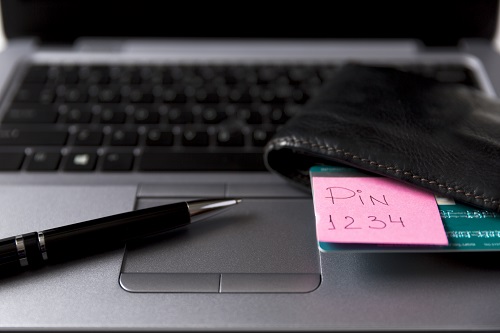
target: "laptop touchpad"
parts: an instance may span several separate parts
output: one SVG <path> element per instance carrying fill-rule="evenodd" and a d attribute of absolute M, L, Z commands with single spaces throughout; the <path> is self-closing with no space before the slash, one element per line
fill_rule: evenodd
<path fill-rule="evenodd" d="M 314 216 L 311 199 L 302 197 L 290 198 L 254 198 L 245 198 L 242 203 L 212 218 L 195 223 L 186 228 L 128 244 L 120 277 L 120 284 L 126 290 L 132 292 L 208 292 L 219 293 L 242 292 L 310 292 L 318 287 L 321 279 L 318 249 L 315 234 Z M 137 209 L 175 202 L 180 199 L 140 198 L 137 205 Z"/>

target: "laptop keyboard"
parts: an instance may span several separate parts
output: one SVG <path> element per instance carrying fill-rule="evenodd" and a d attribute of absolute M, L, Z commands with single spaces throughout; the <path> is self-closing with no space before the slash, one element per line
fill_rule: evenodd
<path fill-rule="evenodd" d="M 188 65 L 110 66 L 102 65 L 80 66 L 36 64 L 28 68 L 0 123 L 0 171 L 109 171 L 113 172 L 148 171 L 266 171 L 263 161 L 263 147 L 276 131 L 308 101 L 335 70 L 336 65 Z M 446 82 L 459 83 L 478 88 L 477 82 L 471 70 L 459 65 L 408 65 L 403 68 Z"/>

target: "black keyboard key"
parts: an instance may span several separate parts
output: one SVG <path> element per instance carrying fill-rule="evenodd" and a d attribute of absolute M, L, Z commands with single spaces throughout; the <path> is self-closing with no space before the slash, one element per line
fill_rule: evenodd
<path fill-rule="evenodd" d="M 97 98 L 100 103 L 119 103 L 121 100 L 121 95 L 118 87 L 99 87 L 98 90 L 97 94 Z"/>
<path fill-rule="evenodd" d="M 167 88 L 163 90 L 163 101 L 166 103 L 186 103 L 187 101 L 187 96 L 183 90 L 179 88 Z"/>
<path fill-rule="evenodd" d="M 146 145 L 151 146 L 171 146 L 173 143 L 173 133 L 169 131 L 162 131 L 157 129 L 153 129 L 148 132 L 146 138 Z"/>
<path fill-rule="evenodd" d="M 37 103 L 48 104 L 52 103 L 55 99 L 56 95 L 53 89 L 41 86 L 35 85 L 28 85 L 26 86 L 22 86 L 18 91 L 14 99 L 14 103 Z"/>
<path fill-rule="evenodd" d="M 131 89 L 128 96 L 130 102 L 133 103 L 153 103 L 154 101 L 154 95 L 150 92 L 146 90 L 142 89 Z"/>
<path fill-rule="evenodd" d="M 139 69 L 135 67 L 125 66 L 112 66 L 109 73 L 110 75 L 110 82 L 114 84 L 125 85 L 131 84 L 132 85 L 139 85 L 142 81 Z"/>
<path fill-rule="evenodd" d="M 225 77 L 226 84 L 240 84 L 245 83 L 252 84 L 256 84 L 258 80 L 258 77 L 256 72 L 256 68 L 252 66 L 230 66 L 227 70 Z"/>
<path fill-rule="evenodd" d="M 194 152 L 178 153 L 161 151 L 150 148 L 143 153 L 139 163 L 139 169 L 145 171 L 229 171 L 233 170 L 244 171 L 265 171 L 266 169 L 263 162 L 262 153 L 226 153 L 204 152 Z"/>
<path fill-rule="evenodd" d="M 174 82 L 178 82 L 182 80 L 186 75 L 189 75 L 189 66 L 170 66 L 165 70 Z"/>
<path fill-rule="evenodd" d="M 21 166 L 24 159 L 25 154 L 20 152 L 18 153 L 14 153 L 8 152 L 10 153 L 0 153 L 0 171 L 15 171 L 19 170 Z"/>
<path fill-rule="evenodd" d="M 338 68 L 336 66 L 330 65 L 326 65 L 328 66 L 321 66 L 317 68 L 317 73 L 320 79 L 324 82 L 329 79 L 334 75 Z"/>
<path fill-rule="evenodd" d="M 95 169 L 97 161 L 97 153 L 87 153 L 81 152 L 83 153 L 71 153 L 67 155 L 64 164 L 63 169 L 67 171 L 91 171 Z"/>
<path fill-rule="evenodd" d="M 274 79 L 275 81 L 278 76 L 278 72 L 276 68 L 269 66 L 264 66 L 266 67 L 261 67 L 256 71 L 257 73 L 257 83 L 260 84 L 268 84 L 268 83 L 273 81 Z"/>
<path fill-rule="evenodd" d="M 114 146 L 133 146 L 137 145 L 138 139 L 138 133 L 135 131 L 128 131 L 118 130 L 113 133 L 112 132 L 111 140 L 110 144 Z"/>
<path fill-rule="evenodd" d="M 227 118 L 227 116 L 226 112 L 222 109 L 216 106 L 205 107 L 201 112 L 201 116 L 203 123 L 210 124 L 217 124 L 221 122 Z"/>
<path fill-rule="evenodd" d="M 229 91 L 228 96 L 230 102 L 235 103 L 243 103 L 247 104 L 253 102 L 253 99 L 250 93 L 248 88 L 244 88 L 240 87 L 239 88 L 235 88 Z"/>
<path fill-rule="evenodd" d="M 62 68 L 61 72 L 60 73 L 60 82 L 64 84 L 69 84 L 73 85 L 78 83 L 79 79 L 79 72 L 77 67 L 69 66 Z"/>
<path fill-rule="evenodd" d="M 110 78 L 109 67 L 105 66 L 93 66 L 91 67 L 82 67 L 80 70 L 80 78 L 85 82 L 91 84 L 106 84 L 110 82 Z"/>
<path fill-rule="evenodd" d="M 293 89 L 291 93 L 291 99 L 294 103 L 299 104 L 304 104 L 308 101 L 310 97 L 308 93 L 303 89 L 300 89 L 300 87 Z"/>
<path fill-rule="evenodd" d="M 218 93 L 215 91 L 202 88 L 196 90 L 195 95 L 196 102 L 201 103 L 219 103 L 220 99 Z"/>
<path fill-rule="evenodd" d="M 204 66 L 199 66 L 194 69 L 195 74 L 199 77 L 204 81 L 207 82 L 211 82 L 215 80 L 219 75 L 220 68 L 217 66 L 202 65 Z"/>
<path fill-rule="evenodd" d="M 235 85 L 239 83 L 240 82 L 239 80 L 234 74 L 226 72 L 225 74 L 224 72 L 224 81 L 226 85 Z"/>
<path fill-rule="evenodd" d="M 102 171 L 127 171 L 131 170 L 133 165 L 134 157 L 132 153 L 109 153 L 104 156 L 104 160 L 102 166 Z"/>
<path fill-rule="evenodd" d="M 262 123 L 265 123 L 270 121 L 269 118 L 270 113 L 272 112 L 273 106 L 274 105 L 268 104 L 264 104 L 258 103 L 260 104 L 253 104 L 252 107 L 252 111 L 257 113 L 261 115 L 262 119 Z"/>
<path fill-rule="evenodd" d="M 208 146 L 209 144 L 209 136 L 207 132 L 190 129 L 186 129 L 183 134 L 182 137 L 182 144 L 185 146 Z"/>
<path fill-rule="evenodd" d="M 281 102 L 283 102 L 291 99 L 292 97 L 293 91 L 293 87 L 283 84 L 276 84 L 274 87 L 276 98 Z"/>
<path fill-rule="evenodd" d="M 279 95 L 276 89 L 276 87 L 272 86 L 262 86 L 264 87 L 259 87 L 259 89 L 255 89 L 254 92 L 254 98 L 257 98 L 257 100 L 263 103 L 283 103 L 287 100 L 286 99 L 285 97 Z"/>
<path fill-rule="evenodd" d="M 152 83 L 157 84 L 161 84 L 163 80 L 162 75 L 158 67 L 154 66 L 143 66 L 140 71 L 139 74 L 143 83 L 151 84 Z"/>
<path fill-rule="evenodd" d="M 244 144 L 244 136 L 242 132 L 238 130 L 233 130 L 221 129 L 217 134 L 217 145 L 220 146 L 228 147 L 243 146 Z"/>
<path fill-rule="evenodd" d="M 99 122 L 103 124 L 121 124 L 125 122 L 126 120 L 126 113 L 123 111 L 119 111 L 117 107 L 115 106 L 108 106 L 110 107 L 103 106 L 100 112 L 99 117 Z"/>
<path fill-rule="evenodd" d="M 48 152 L 37 152 L 32 154 L 29 161 L 27 166 L 27 170 L 32 171 L 54 171 L 58 168 L 61 158 L 60 153 Z"/>
<path fill-rule="evenodd" d="M 90 123 L 92 118 L 92 114 L 89 110 L 88 105 L 62 105 L 59 109 L 63 116 L 62 121 L 69 124 L 79 124 Z"/>
<path fill-rule="evenodd" d="M 149 108 L 141 107 L 136 109 L 133 113 L 133 117 L 134 123 L 139 124 L 156 124 L 159 122 L 160 116 L 158 112 L 150 110 Z"/>
<path fill-rule="evenodd" d="M 252 136 L 252 144 L 257 147 L 263 147 L 272 137 L 275 133 L 274 131 L 267 130 L 261 129 L 257 129 L 253 131 Z"/>
<path fill-rule="evenodd" d="M 290 118 L 294 116 L 300 111 L 302 107 L 301 105 L 293 104 L 285 104 L 283 107 L 284 113 L 285 111 L 286 116 Z"/>
<path fill-rule="evenodd" d="M 296 66 L 289 69 L 287 75 L 288 73 L 288 78 L 290 83 L 293 84 L 300 84 L 305 81 L 309 78 L 315 75 L 316 75 L 313 69 L 306 66 Z"/>
<path fill-rule="evenodd" d="M 69 103 L 84 103 L 88 101 L 89 97 L 88 91 L 87 87 L 75 86 L 66 86 L 64 87 L 59 87 L 57 91 L 58 96 L 62 98 L 64 102 Z"/>
<path fill-rule="evenodd" d="M 289 117 L 285 112 L 284 107 L 280 106 L 274 106 L 269 114 L 269 118 L 272 124 L 284 124 L 287 120 L 288 122 Z"/>
<path fill-rule="evenodd" d="M 172 76 L 168 70 L 163 70 L 161 74 L 162 82 L 162 84 L 166 85 L 170 85 L 174 83 L 174 80 Z"/>
<path fill-rule="evenodd" d="M 48 73 L 49 67 L 45 65 L 37 65 L 30 67 L 27 72 L 23 81 L 23 83 L 33 83 L 42 84 L 46 82 L 48 78 Z"/>
<path fill-rule="evenodd" d="M 244 121 L 248 124 L 262 124 L 263 120 L 262 114 L 250 106 L 246 107 L 244 106 L 239 106 L 237 110 L 236 111 L 236 118 L 240 120 Z"/>
<path fill-rule="evenodd" d="M 9 129 L 8 129 L 0 129 L 0 146 L 39 146 L 43 145 L 52 146 L 61 146 L 65 144 L 67 139 L 68 134 L 66 131 L 54 130 L 50 131 L 40 130 Z"/>
<path fill-rule="evenodd" d="M 74 141 L 74 145 L 79 146 L 97 146 L 101 145 L 103 137 L 103 135 L 101 131 L 91 130 L 87 129 L 83 129 L 76 133 L 75 139 Z"/>
<path fill-rule="evenodd" d="M 192 123 L 193 121 L 193 114 L 191 110 L 184 106 L 173 106 L 169 109 L 168 109 L 166 117 L 167 117 L 168 123 L 173 124 L 183 124 Z"/>
<path fill-rule="evenodd" d="M 37 105 L 31 106 L 14 106 L 9 109 L 4 117 L 2 122 L 5 124 L 40 124 L 38 123 L 46 124 L 55 123 L 58 117 L 58 113 L 53 107 L 49 106 Z"/>

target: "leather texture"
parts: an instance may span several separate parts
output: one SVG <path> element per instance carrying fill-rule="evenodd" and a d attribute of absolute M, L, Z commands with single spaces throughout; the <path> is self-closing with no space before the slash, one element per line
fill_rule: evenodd
<path fill-rule="evenodd" d="M 327 165 L 344 164 L 411 184 L 457 201 L 500 213 L 500 101 L 487 96 L 480 91 L 460 84 L 446 84 L 414 74 L 391 68 L 353 64 L 347 64 L 340 68 L 324 85 L 320 92 L 277 132 L 265 148 L 264 160 L 268 169 L 284 177 L 305 190 L 310 191 L 309 168 L 313 165 Z"/>

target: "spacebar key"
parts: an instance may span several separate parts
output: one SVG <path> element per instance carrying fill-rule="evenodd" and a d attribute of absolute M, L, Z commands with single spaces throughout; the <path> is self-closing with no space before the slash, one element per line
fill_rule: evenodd
<path fill-rule="evenodd" d="M 237 171 L 262 171 L 266 170 L 263 160 L 263 154 L 259 153 L 217 153 L 213 152 L 209 153 L 198 152 L 182 153 L 173 152 L 163 153 L 152 151 L 145 151 L 142 155 L 139 164 L 139 169 L 145 171 Z"/>

